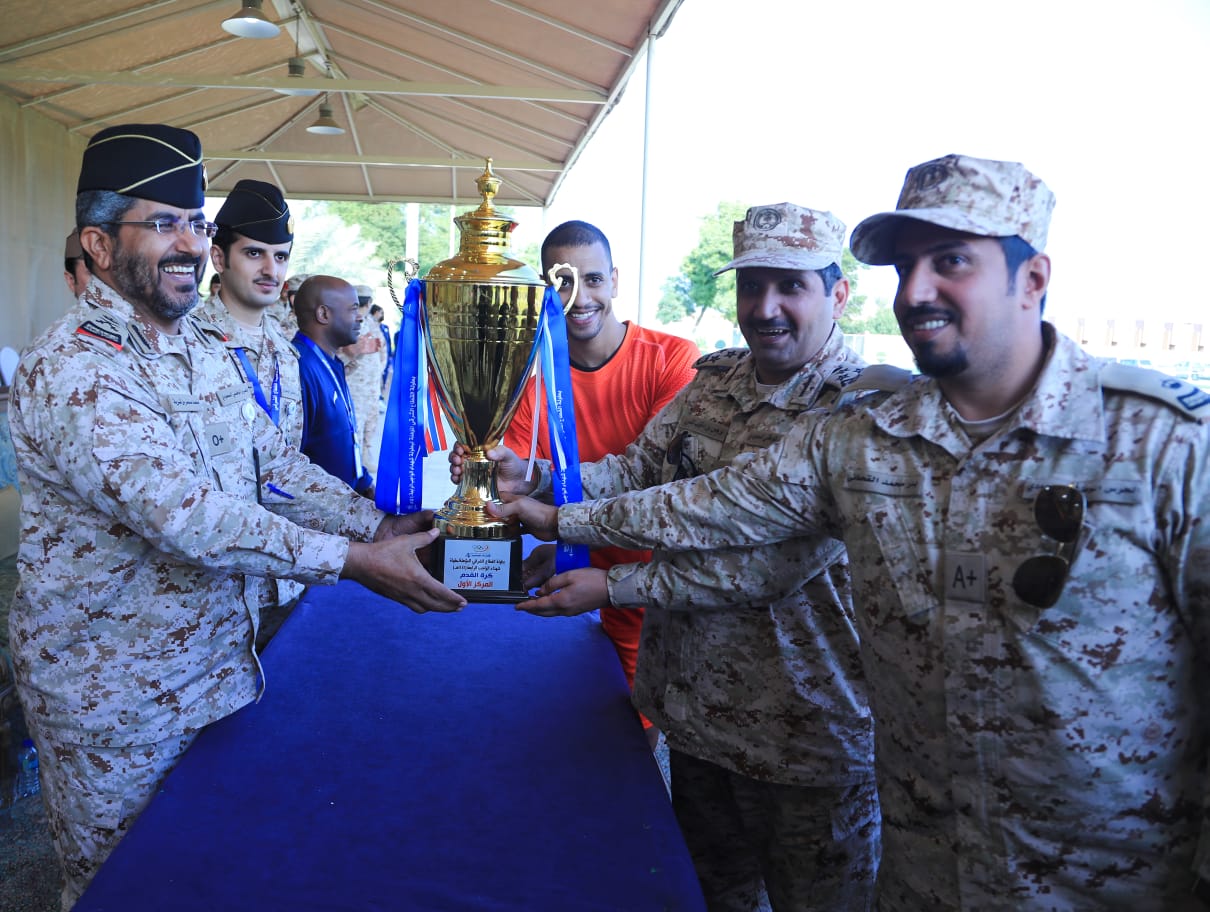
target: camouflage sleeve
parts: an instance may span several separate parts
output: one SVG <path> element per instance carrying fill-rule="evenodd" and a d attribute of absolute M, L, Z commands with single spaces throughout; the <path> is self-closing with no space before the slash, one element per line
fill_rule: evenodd
<path fill-rule="evenodd" d="M 1210 610 L 1210 439 L 1210 425 L 1200 424 L 1200 445 L 1182 449 L 1157 485 L 1159 528 L 1166 531 L 1161 556 L 1173 589 L 1174 601 L 1192 629 L 1197 655 L 1201 655 L 1202 694 L 1210 694 Z M 1203 772 L 1203 816 L 1199 839 L 1194 858 L 1194 869 L 1201 882 L 1199 887 L 1210 897 L 1210 767 Z M 1201 715 L 1203 719 L 1202 744 L 1210 744 L 1210 714 L 1203 705 Z"/>
<path fill-rule="evenodd" d="M 837 523 L 830 517 L 833 502 L 806 454 L 814 452 L 803 436 L 816 432 L 825 422 L 797 423 L 780 442 L 765 450 L 740 456 L 727 466 L 708 474 L 603 500 L 564 505 L 558 509 L 558 534 L 561 539 L 598 546 L 610 544 L 630 548 L 655 548 L 673 551 L 711 550 L 741 546 L 755 546 L 811 534 L 839 536 Z"/>
<path fill-rule="evenodd" d="M 596 462 L 581 464 L 584 497 L 592 499 L 609 497 L 659 484 L 662 476 L 661 467 L 670 442 L 675 433 L 686 395 L 686 391 L 682 390 L 661 409 L 623 453 L 607 455 Z"/>
<path fill-rule="evenodd" d="M 377 509 L 370 500 L 356 493 L 346 484 L 323 470 L 290 444 L 268 418 L 258 411 L 257 441 L 261 475 L 261 496 L 263 506 L 294 523 L 319 531 L 361 541 L 371 540 L 385 514 Z"/>
<path fill-rule="evenodd" d="M 137 533 L 153 547 L 184 562 L 214 569 L 296 579 L 303 582 L 336 581 L 347 555 L 347 540 L 300 527 L 241 497 L 220 489 L 177 441 L 177 433 L 155 393 L 107 357 L 80 354 L 59 372 L 45 358 L 30 365 L 23 415 L 32 438 L 55 443 L 42 448 L 38 458 L 51 461 L 54 470 L 47 480 L 69 487 L 77 498 Z"/>
<path fill-rule="evenodd" d="M 745 606 L 763 609 L 801 589 L 805 581 L 812 579 L 844 555 L 844 544 L 834 539 L 791 539 L 758 547 L 727 548 L 704 552 L 658 553 L 651 562 L 615 565 L 608 572 L 609 601 L 617 608 L 658 604 L 662 610 L 696 610 L 725 609 Z"/>

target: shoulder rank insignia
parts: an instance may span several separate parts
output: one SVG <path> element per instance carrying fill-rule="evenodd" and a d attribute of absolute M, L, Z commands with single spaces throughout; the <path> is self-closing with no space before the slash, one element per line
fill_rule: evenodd
<path fill-rule="evenodd" d="M 864 369 L 859 363 L 843 362 L 834 367 L 830 374 L 825 379 L 825 383 L 830 386 L 846 389 L 859 379 Z"/>
<path fill-rule="evenodd" d="M 1160 401 L 1189 417 L 1203 421 L 1210 419 L 1210 394 L 1190 383 L 1154 370 L 1110 361 L 1101 368 L 1100 381 L 1103 388 L 1132 392 Z"/>
<path fill-rule="evenodd" d="M 908 385 L 913 375 L 910 371 L 887 364 L 866 365 L 857 378 L 848 383 L 844 387 L 844 392 L 875 391 L 895 392 Z"/>
<path fill-rule="evenodd" d="M 694 363 L 695 369 L 707 368 L 719 370 L 729 370 L 743 361 L 749 354 L 748 349 L 734 348 L 713 351 L 702 356 Z"/>
<path fill-rule="evenodd" d="M 912 376 L 911 372 L 891 365 L 878 364 L 867 366 L 860 370 L 860 374 L 842 386 L 841 392 L 833 406 L 833 411 L 837 411 L 844 406 L 878 392 L 893 393 L 905 387 L 910 383 Z"/>
<path fill-rule="evenodd" d="M 100 340 L 107 343 L 117 350 L 121 350 L 124 344 L 126 323 L 113 314 L 103 310 L 98 310 L 90 314 L 89 318 L 80 324 L 76 330 L 77 334 Z"/>
<path fill-rule="evenodd" d="M 203 316 L 191 314 L 190 318 L 193 323 L 196 336 L 200 339 L 207 340 L 207 336 L 211 339 L 216 339 L 225 343 L 228 341 L 227 334 L 218 324 Z"/>

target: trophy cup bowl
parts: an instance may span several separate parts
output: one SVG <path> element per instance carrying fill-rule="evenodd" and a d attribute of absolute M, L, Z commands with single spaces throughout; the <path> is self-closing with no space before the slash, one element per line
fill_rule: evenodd
<path fill-rule="evenodd" d="M 495 464 L 486 457 L 486 451 L 501 442 L 535 363 L 546 286 L 535 270 L 508 255 L 509 235 L 518 223 L 496 213 L 491 202 L 499 186 L 488 158 L 485 173 L 476 181 L 484 201 L 477 210 L 454 219 L 461 233 L 459 254 L 432 267 L 424 277 L 425 294 L 420 316 L 422 334 L 438 401 L 464 451 L 459 488 L 435 514 L 434 524 L 441 534 L 434 544 L 430 570 L 448 586 L 473 601 L 516 602 L 529 596 L 521 585 L 521 531 L 515 520 L 501 520 L 486 513 L 487 503 L 500 503 Z M 579 278 L 573 272 L 573 301 Z"/>

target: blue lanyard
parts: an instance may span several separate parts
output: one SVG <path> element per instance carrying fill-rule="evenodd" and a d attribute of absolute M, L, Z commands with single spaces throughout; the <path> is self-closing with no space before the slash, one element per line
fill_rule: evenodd
<path fill-rule="evenodd" d="M 346 391 L 346 385 L 342 384 L 331 364 L 327 355 L 317 346 L 315 342 L 305 335 L 300 333 L 297 338 L 310 347 L 315 353 L 328 372 L 333 382 L 336 391 L 345 409 L 350 428 L 356 437 L 356 421 L 354 408 L 350 396 Z"/>
<path fill-rule="evenodd" d="M 236 347 L 235 352 L 242 365 L 246 377 L 253 387 L 255 399 L 262 409 L 270 418 L 275 425 L 280 425 L 281 382 L 279 362 L 276 353 L 274 353 L 274 371 L 271 389 L 271 399 L 267 401 L 258 376 L 246 354 L 246 349 L 242 347 Z"/>
<path fill-rule="evenodd" d="M 306 335 L 300 332 L 296 337 L 296 341 L 300 340 L 312 349 L 315 354 L 327 370 L 334 384 L 336 393 L 344 406 L 352 438 L 355 472 L 356 477 L 360 479 L 363 472 L 360 451 L 360 443 L 357 428 L 354 408 L 346 386 L 338 377 L 328 357 L 318 345 Z"/>

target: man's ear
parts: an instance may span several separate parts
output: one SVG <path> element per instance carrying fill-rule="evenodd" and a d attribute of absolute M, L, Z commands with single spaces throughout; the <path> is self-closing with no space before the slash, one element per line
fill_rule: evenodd
<path fill-rule="evenodd" d="M 1044 253 L 1038 253 L 1022 265 L 1018 281 L 1032 307 L 1040 310 L 1042 300 L 1047 291 L 1051 272 L 1051 262 L 1048 255 Z"/>
<path fill-rule="evenodd" d="M 86 226 L 80 230 L 80 240 L 81 246 L 88 254 L 92 261 L 93 271 L 107 271 L 111 268 L 113 260 L 113 252 L 116 239 L 97 226 Z"/>
<path fill-rule="evenodd" d="M 213 244 L 210 247 L 210 256 L 211 262 L 217 272 L 221 275 L 226 268 L 225 255 L 221 247 Z"/>
<path fill-rule="evenodd" d="M 847 278 L 843 277 L 835 282 L 831 294 L 833 305 L 833 317 L 834 321 L 841 318 L 846 308 L 850 295 L 851 289 Z"/>

